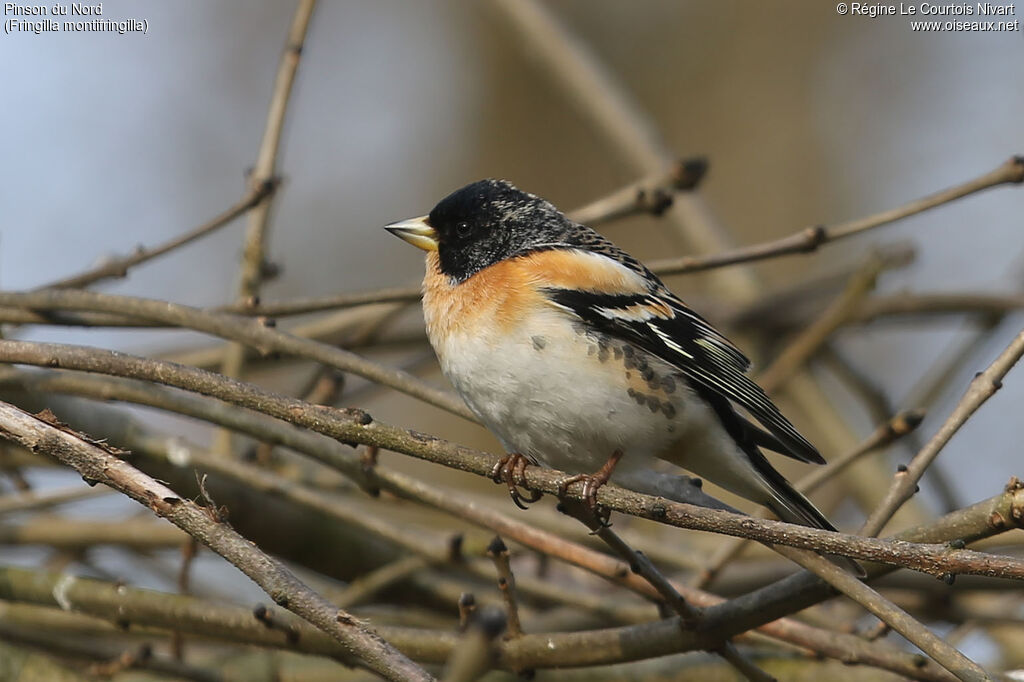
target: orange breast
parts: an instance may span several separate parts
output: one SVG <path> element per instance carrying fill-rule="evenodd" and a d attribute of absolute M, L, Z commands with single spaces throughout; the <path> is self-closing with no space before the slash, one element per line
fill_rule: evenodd
<path fill-rule="evenodd" d="M 544 287 L 575 288 L 599 292 L 622 293 L 645 292 L 645 284 L 640 276 L 600 256 L 564 250 L 551 250 L 538 252 L 496 263 L 455 285 L 440 271 L 438 253 L 427 253 L 423 304 L 428 333 L 437 347 L 456 334 L 486 335 L 492 333 L 509 333 L 535 313 L 551 305 L 539 289 Z"/>

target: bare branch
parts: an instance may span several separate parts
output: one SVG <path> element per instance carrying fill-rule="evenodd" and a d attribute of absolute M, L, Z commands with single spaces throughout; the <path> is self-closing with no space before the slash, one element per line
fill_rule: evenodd
<path fill-rule="evenodd" d="M 78 274 L 66 277 L 42 286 L 38 288 L 81 288 L 108 279 L 125 278 L 131 268 L 149 261 L 184 246 L 209 234 L 231 223 L 237 218 L 273 195 L 279 184 L 275 179 L 269 177 L 266 181 L 252 185 L 246 194 L 239 202 L 211 220 L 158 246 L 150 248 L 139 247 L 131 254 L 106 260 L 95 267 Z"/>
<path fill-rule="evenodd" d="M 585 525 L 628 563 L 632 572 L 641 576 L 655 589 L 665 602 L 681 618 L 681 626 L 687 629 L 697 629 L 701 628 L 702 614 L 700 609 L 690 604 L 671 583 L 643 553 L 635 550 L 611 529 L 609 525 L 581 505 L 572 505 L 566 510 Z M 764 672 L 739 651 L 731 641 L 725 639 L 714 650 L 747 679 L 753 682 L 771 682 L 775 679 Z"/>
<path fill-rule="evenodd" d="M 77 485 L 38 493 L 31 491 L 0 497 L 0 515 L 9 513 L 49 508 L 70 502 L 106 495 L 111 492 L 104 489 L 85 487 Z"/>
<path fill-rule="evenodd" d="M 796 487 L 800 492 L 810 493 L 841 473 L 848 467 L 863 456 L 887 447 L 898 440 L 912 433 L 919 427 L 925 416 L 924 410 L 912 409 L 899 412 L 888 421 L 877 428 L 861 445 L 834 459 L 825 466 L 815 469 L 797 482 Z"/>
<path fill-rule="evenodd" d="M 188 542 L 188 536 L 169 524 L 148 519 L 95 520 L 79 518 L 44 517 L 30 520 L 17 524 L 0 524 L 0 544 L 39 544 L 61 549 L 81 550 L 92 546 L 115 545 L 145 550 L 180 546 Z"/>
<path fill-rule="evenodd" d="M 798 551 L 787 548 L 781 553 L 826 581 L 832 586 L 855 601 L 891 627 L 945 668 L 962 680 L 969 682 L 982 682 L 992 679 L 985 670 L 944 641 L 903 610 L 851 574 L 839 568 L 814 552 Z"/>
<path fill-rule="evenodd" d="M 1014 156 L 995 169 L 962 184 L 911 202 L 901 207 L 832 226 L 818 226 L 807 228 L 782 239 L 765 242 L 706 257 L 692 256 L 654 261 L 648 264 L 655 272 L 666 275 L 693 272 L 776 257 L 789 254 L 812 253 L 822 245 L 876 228 L 945 204 L 983 190 L 1005 184 L 1019 184 L 1024 182 L 1024 156 Z"/>
<path fill-rule="evenodd" d="M 420 300 L 420 286 L 394 287 L 359 293 L 348 293 L 324 297 L 292 299 L 287 301 L 255 303 L 251 300 L 217 308 L 216 312 L 228 312 L 253 316 L 261 316 L 279 317 L 383 303 L 411 303 Z"/>
<path fill-rule="evenodd" d="M 932 316 L 937 315 L 974 315 L 1003 314 L 1024 308 L 1024 296 L 1018 293 L 1000 294 L 978 293 L 926 293 L 918 294 L 909 293 L 893 295 L 874 296 L 865 301 L 851 318 L 851 323 L 865 324 L 884 317 Z"/>
<path fill-rule="evenodd" d="M 958 542 L 969 543 L 1024 524 L 1024 485 L 1013 478 L 1003 493 L 947 515 L 928 524 L 908 529 L 897 534 L 893 539 L 924 543 L 949 542 L 954 539 Z M 791 613 L 816 603 L 832 594 L 828 585 L 805 572 L 788 577 L 744 595 L 707 609 L 705 615 L 709 623 L 729 623 L 735 627 Z M 891 572 L 894 568 L 875 564 L 866 566 L 869 581 Z"/>
<path fill-rule="evenodd" d="M 498 584 L 506 609 L 506 617 L 508 631 L 507 637 L 511 639 L 522 636 L 523 632 L 519 616 L 519 609 L 517 599 L 515 578 L 511 569 L 509 551 L 507 547 L 499 536 L 495 536 L 487 548 L 487 552 L 494 563 L 498 577 Z"/>
<path fill-rule="evenodd" d="M 347 646 L 370 668 L 391 680 L 432 680 L 431 676 L 346 612 L 337 609 L 298 580 L 279 562 L 267 556 L 225 524 L 216 521 L 202 509 L 129 465 L 102 448 L 5 403 L 0 403 L 0 428 L 4 437 L 14 440 L 31 449 L 53 457 L 78 471 L 88 480 L 101 482 L 120 491 L 178 526 L 235 565 L 258 584 L 279 604 L 303 617 Z"/>
<path fill-rule="evenodd" d="M 346 647 L 300 619 L 286 620 L 288 613 L 274 613 L 273 618 L 299 634 L 291 639 L 263 626 L 255 619 L 251 608 L 216 603 L 209 600 L 144 590 L 94 579 L 32 569 L 0 566 L 0 598 L 59 607 L 59 599 L 72 610 L 119 623 L 163 629 L 185 628 L 194 636 L 332 656 L 346 662 L 354 661 Z M 705 649 L 723 637 L 737 634 L 732 621 L 717 619 L 708 633 L 681 630 L 678 618 L 652 623 L 584 632 L 528 634 L 500 646 L 500 666 L 512 670 L 593 665 L 639 660 L 676 652 Z M 793 642 L 819 650 L 801 638 L 804 631 L 820 632 L 825 654 L 845 662 L 872 665 L 914 679 L 948 681 L 950 676 L 919 655 L 909 654 L 883 642 L 872 643 L 854 635 L 820 631 L 796 622 L 793 628 Z M 457 643 L 456 632 L 382 626 L 378 631 L 414 659 L 427 663 L 442 663 L 450 657 Z M 30 615 L 19 605 L 0 602 L 0 615 L 5 623 L 20 624 Z M 53 630 L 69 620 L 80 621 L 73 612 L 51 611 L 44 625 Z"/>
<path fill-rule="evenodd" d="M 918 454 L 912 460 L 908 466 L 897 473 L 893 482 L 882 501 L 865 522 L 860 534 L 870 536 L 877 535 L 903 504 L 915 494 L 917 484 L 930 464 L 954 435 L 967 421 L 1002 385 L 1002 380 L 1024 354 L 1024 331 L 1022 331 L 989 367 L 974 378 L 964 396 L 939 430 Z"/>
<path fill-rule="evenodd" d="M 275 352 L 304 357 L 394 388 L 472 421 L 477 420 L 460 399 L 449 392 L 432 387 L 413 375 L 375 363 L 349 351 L 292 335 L 264 325 L 258 321 L 225 314 L 214 313 L 162 301 L 75 290 L 42 290 L 23 293 L 0 293 L 0 305 L 13 305 L 38 310 L 58 309 L 124 313 L 207 333 L 249 345 L 264 353 Z"/>
<path fill-rule="evenodd" d="M 688 256 L 650 261 L 647 265 L 656 274 L 665 276 L 695 272 L 791 254 L 815 252 L 821 245 L 881 226 L 986 189 L 1004 184 L 1020 184 L 1024 178 L 1024 157 L 1013 157 L 996 169 L 955 187 L 906 204 L 902 207 L 828 227 L 820 226 L 803 230 L 784 238 L 706 256 Z M 382 302 L 413 302 L 419 299 L 419 287 L 401 287 L 366 292 L 254 305 L 244 302 L 220 309 L 224 311 L 253 315 L 284 316 Z M 925 312 L 961 312 L 964 307 L 998 309 L 1019 308 L 1022 304 L 1019 296 L 962 295 L 955 294 L 926 301 L 910 301 L 906 295 L 872 299 L 857 314 L 858 321 L 867 321 L 876 316 Z M 585 223 L 591 214 L 601 217 L 597 212 L 609 210 L 601 205 L 615 196 L 616 207 L 624 204 L 626 195 L 636 197 L 636 190 L 629 186 L 604 199 L 570 213 L 571 217 Z"/>
<path fill-rule="evenodd" d="M 275 174 L 278 154 L 287 110 L 293 85 L 300 61 L 307 32 L 317 0 L 300 0 L 296 6 L 286 44 L 279 62 L 265 128 L 258 155 L 249 181 L 255 185 L 265 182 Z M 269 231 L 270 201 L 255 207 L 248 215 L 241 267 L 238 300 L 244 302 L 256 300 L 270 267 L 266 259 L 266 245 Z M 228 344 L 221 368 L 221 373 L 231 377 L 240 377 L 245 360 L 245 347 L 239 343 Z M 231 445 L 231 432 L 220 431 L 216 436 L 218 451 L 227 452 Z"/>
<path fill-rule="evenodd" d="M 883 268 L 883 263 L 880 257 L 872 256 L 850 279 L 841 295 L 810 325 L 794 338 L 786 347 L 758 377 L 758 383 L 770 394 L 774 392 L 795 372 L 809 360 L 828 339 L 848 318 L 862 300 L 874 289 L 877 279 Z"/>
<path fill-rule="evenodd" d="M 271 630 L 254 617 L 254 608 L 222 603 L 209 599 L 166 593 L 62 573 L 0 565 L 0 599 L 59 608 L 43 623 L 47 628 L 59 629 L 59 621 L 82 620 L 80 614 L 87 614 L 94 628 L 107 621 L 114 627 L 127 625 L 165 630 L 185 629 L 191 636 L 283 649 L 333 657 L 348 664 L 355 664 L 358 660 L 346 645 L 309 623 L 286 612 L 266 611 L 281 626 L 298 633 L 298 637 L 289 637 L 280 630 Z M 381 627 L 379 631 L 419 661 L 442 663 L 450 653 L 457 639 L 455 633 L 396 627 Z M 0 614 L 4 623 L 19 624 L 24 607 L 0 600 Z"/>
<path fill-rule="evenodd" d="M 137 383 L 133 386 L 92 377 L 62 374 L 37 381 L 36 375 L 25 377 L 36 390 L 76 389 L 75 393 L 108 399 L 131 400 L 178 411 L 234 428 L 266 441 L 283 444 L 345 471 L 358 470 L 354 454 L 340 453 L 338 444 L 263 417 L 240 414 L 239 410 L 206 399 L 184 395 L 162 396 L 162 400 L 150 394 L 167 393 L 166 389 Z M 647 597 L 658 597 L 658 592 L 620 561 L 545 531 L 531 527 L 504 514 L 464 500 L 459 495 L 379 466 L 372 470 L 376 485 L 402 497 L 443 510 L 510 538 L 526 546 L 585 569 Z M 901 671 L 918 668 L 917 663 L 895 660 L 872 649 L 862 650 L 859 638 L 834 634 L 783 618 L 759 627 L 762 634 L 850 662 L 857 661 Z M 222 458 L 207 457 L 194 450 L 189 459 L 195 466 L 239 478 L 258 490 L 292 496 L 293 500 L 322 512 L 338 512 L 337 503 L 305 492 L 269 473 L 257 472 L 250 466 Z M 437 548 L 393 531 L 385 531 L 386 537 L 425 557 L 438 558 Z M 695 604 L 707 607 L 722 603 L 722 598 L 676 584 L 675 588 Z M 342 512 L 335 517 L 345 523 L 365 526 L 371 520 L 367 514 Z M 130 439 L 123 442 L 135 451 L 149 454 L 152 449 L 143 442 Z M 547 598 L 565 597 L 565 590 Z M 82 390 L 98 383 L 97 391 Z M 473 563 L 468 568 L 481 575 Z"/>
<path fill-rule="evenodd" d="M 707 170 L 707 160 L 701 157 L 679 160 L 672 164 L 667 171 L 648 177 L 615 191 L 608 195 L 569 213 L 568 217 L 575 221 L 592 227 L 601 223 L 640 213 L 648 213 L 659 217 L 673 205 L 675 192 L 692 190 L 697 187 Z"/>
<path fill-rule="evenodd" d="M 673 204 L 675 192 L 695 190 L 706 172 L 707 162 L 702 158 L 681 159 L 669 165 L 669 169 L 632 183 L 569 213 L 571 219 L 589 225 L 593 225 L 614 220 L 637 213 L 662 214 Z M 412 303 L 420 300 L 420 286 L 388 288 L 353 294 L 349 293 L 322 297 L 298 299 L 276 302 L 255 302 L 250 299 L 215 309 L 220 312 L 279 317 L 380 303 Z"/>
<path fill-rule="evenodd" d="M 144 379 L 216 397 L 299 425 L 348 443 L 360 443 L 400 452 L 489 478 L 500 457 L 378 422 L 361 410 L 322 408 L 201 370 L 115 352 L 54 344 L 0 340 L 0 361 L 74 369 Z M 709 531 L 871 561 L 890 563 L 937 575 L 967 573 L 1024 580 L 1024 560 L 1004 556 L 854 536 L 773 521 L 759 520 L 725 511 L 672 502 L 607 485 L 597 491 L 598 502 L 606 508 L 684 528 Z M 526 466 L 523 475 L 524 488 L 558 495 L 565 473 L 536 466 Z M 578 500 L 581 493 L 577 492 L 568 496 Z"/>
<path fill-rule="evenodd" d="M 341 608 L 348 609 L 366 602 L 379 592 L 395 583 L 400 582 L 411 575 L 420 571 L 431 564 L 421 556 L 413 556 L 404 557 L 351 581 L 344 590 L 332 598 L 332 602 Z"/>

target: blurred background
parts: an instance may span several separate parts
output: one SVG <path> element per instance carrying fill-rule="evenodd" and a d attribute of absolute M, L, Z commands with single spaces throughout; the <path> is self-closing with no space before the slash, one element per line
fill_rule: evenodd
<path fill-rule="evenodd" d="M 886 209 L 981 174 L 1024 149 L 1024 33 L 913 33 L 906 17 L 839 16 L 832 2 L 561 1 L 545 3 L 598 59 L 658 131 L 673 155 L 706 155 L 711 167 L 698 193 L 737 246 L 783 236 L 809 225 L 842 221 Z M 426 212 L 448 192 L 480 177 L 503 177 L 570 210 L 640 177 L 642 172 L 609 141 L 495 3 L 470 1 L 328 0 L 319 6 L 310 29 L 289 111 L 279 166 L 284 183 L 273 203 L 269 256 L 282 272 L 262 290 L 265 301 L 417 283 L 422 275 L 421 255 L 379 229 L 385 223 Z M 1 36 L 3 163 L 0 167 L 0 288 L 30 289 L 141 244 L 155 245 L 216 214 L 241 196 L 262 135 L 272 83 L 294 6 L 279 2 L 108 2 L 102 17 L 147 19 L 149 34 L 14 34 Z M 789 256 L 753 266 L 769 292 L 799 287 L 860 265 L 872 249 L 910 241 L 917 253 L 913 264 L 883 273 L 877 291 L 1019 293 L 1024 282 L 1024 194 L 1001 187 L 804 256 Z M 982 338 L 956 317 L 855 327 L 838 335 L 835 348 L 896 407 L 903 407 L 924 375 L 958 343 L 976 343 L 974 353 L 938 397 L 921 432 L 930 436 L 955 404 L 973 373 L 985 367 L 1022 326 L 1015 313 Z M 1022 376 L 1011 373 L 1002 392 L 960 432 L 939 459 L 962 504 L 994 495 L 1020 467 Z M 99 289 L 202 306 L 234 301 L 244 225 L 243 220 Z M 189 332 L 19 328 L 10 335 L 150 353 L 210 346 L 210 340 Z M 389 392 L 375 392 L 356 398 L 379 418 L 494 451 L 499 447 L 483 430 Z M 642 260 L 684 254 L 687 248 L 658 217 L 635 217 L 601 229 Z M 668 280 L 673 289 L 725 326 L 736 304 L 717 294 L 714 278 L 681 275 Z M 864 435 L 878 422 L 825 367 L 814 368 L 855 434 Z M 406 344 L 374 355 L 390 363 L 414 368 L 442 386 L 424 345 Z M 209 437 L 199 426 L 139 411 L 149 421 L 198 439 Z M 776 344 L 731 328 L 763 366 Z M 278 388 L 302 385 L 309 372 L 284 370 L 258 379 Z M 797 425 L 820 438 L 823 427 L 791 404 Z M 98 513 L 117 513 L 131 505 L 107 498 L 88 503 Z M 415 307 L 393 321 L 413 335 L 420 321 Z M 390 455 L 388 461 L 430 477 L 438 470 Z M 505 494 L 485 482 L 442 472 L 498 498 Z M 842 509 L 846 528 L 859 526 L 863 513 Z M 925 504 L 940 508 L 935 490 L 925 485 Z M 838 454 L 836 445 L 824 445 L 826 459 Z M 38 474 L 43 486 L 61 476 Z M 910 458 L 898 449 L 892 463 Z"/>
<path fill-rule="evenodd" d="M 550 3 L 650 116 L 675 154 L 708 156 L 711 170 L 700 191 L 714 214 L 740 244 L 779 237 L 811 224 L 835 222 L 889 208 L 984 172 L 1024 147 L 1024 35 L 1017 33 L 915 33 L 904 18 L 839 16 L 830 5 L 807 2 L 579 2 Z M 421 277 L 421 256 L 378 229 L 389 221 L 424 213 L 445 193 L 480 177 L 504 177 L 568 210 L 639 177 L 536 61 L 501 11 L 483 2 L 323 2 L 312 24 L 287 120 L 280 167 L 286 183 L 274 203 L 269 255 L 283 273 L 263 289 L 266 300 L 414 283 Z M 263 130 L 272 81 L 292 8 L 289 3 L 104 2 L 104 18 L 148 18 L 149 34 L 7 34 L 0 42 L 0 57 L 7 66 L 0 122 L 6 133 L 0 192 L 4 215 L 0 244 L 0 287 L 27 289 L 143 244 L 156 244 L 205 220 L 240 197 Z M 914 265 L 882 277 L 881 290 L 1019 290 L 1024 246 L 1020 193 L 1000 188 L 805 257 L 790 257 L 756 266 L 772 287 L 782 287 L 857 261 L 874 245 L 910 240 L 918 247 Z M 105 290 L 208 306 L 233 300 L 244 225 L 242 221 L 131 274 L 130 280 L 103 285 Z M 1022 382 L 1009 381 L 1000 400 L 979 414 L 942 457 L 972 500 L 1001 485 L 1019 458 L 1015 410 L 1024 396 Z M 955 337 L 957 326 L 948 323 L 923 329 L 877 325 L 841 341 L 854 362 L 898 401 Z M 165 333 L 31 329 L 27 336 L 139 350 L 171 348 Z M 608 226 L 606 233 L 643 260 L 663 256 L 673 243 L 658 219 L 642 217 Z M 714 299 L 696 277 L 676 277 L 669 282 L 680 295 Z M 938 413 L 960 397 L 953 391 Z M 975 466 L 980 452 L 992 466 Z"/>

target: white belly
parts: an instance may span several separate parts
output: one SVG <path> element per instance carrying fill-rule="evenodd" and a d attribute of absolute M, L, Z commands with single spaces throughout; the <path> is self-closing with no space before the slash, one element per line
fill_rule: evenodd
<path fill-rule="evenodd" d="M 508 450 L 528 454 L 552 466 L 571 471 L 593 471 L 616 450 L 624 451 L 623 470 L 650 465 L 648 457 L 659 455 L 690 432 L 703 432 L 708 418 L 715 419 L 680 376 L 666 364 L 645 353 L 624 349 L 623 343 L 577 330 L 571 320 L 555 309 L 531 321 L 529 332 L 509 330 L 472 337 L 460 332 L 434 342 L 445 375 L 488 428 L 497 435 Z"/>

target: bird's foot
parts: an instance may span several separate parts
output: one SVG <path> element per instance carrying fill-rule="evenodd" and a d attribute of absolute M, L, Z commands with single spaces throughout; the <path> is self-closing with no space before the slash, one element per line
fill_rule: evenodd
<path fill-rule="evenodd" d="M 492 470 L 491 476 L 495 483 L 506 483 L 511 499 L 521 509 L 526 510 L 529 504 L 536 502 L 542 497 L 542 493 L 535 491 L 521 491 L 520 486 L 524 485 L 524 470 L 527 465 L 534 465 L 538 463 L 531 457 L 518 453 L 510 453 L 501 458 Z"/>
<path fill-rule="evenodd" d="M 616 450 L 602 467 L 592 474 L 578 474 L 566 477 L 559 482 L 558 491 L 559 498 L 564 500 L 570 486 L 575 483 L 583 482 L 582 493 L 583 502 L 590 513 L 600 521 L 601 525 L 608 526 L 609 510 L 600 511 L 596 496 L 599 489 L 608 482 L 623 454 L 621 450 Z"/>

